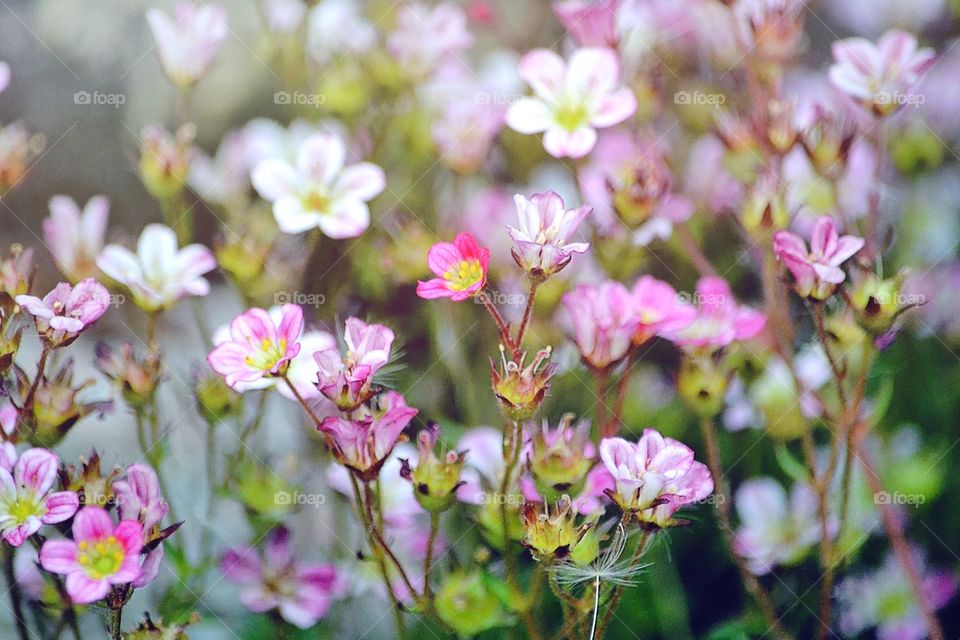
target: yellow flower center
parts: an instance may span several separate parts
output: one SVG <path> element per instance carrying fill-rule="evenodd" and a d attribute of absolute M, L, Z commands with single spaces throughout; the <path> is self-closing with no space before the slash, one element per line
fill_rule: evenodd
<path fill-rule="evenodd" d="M 329 195 L 324 191 L 317 189 L 312 189 L 303 195 L 302 202 L 304 209 L 311 212 L 326 213 L 330 206 L 331 201 Z"/>
<path fill-rule="evenodd" d="M 561 127 L 571 132 L 575 131 L 587 124 L 588 116 L 589 115 L 585 104 L 578 102 L 570 101 L 566 101 L 559 106 L 554 115 L 555 122 Z"/>
<path fill-rule="evenodd" d="M 255 353 L 248 355 L 244 358 L 245 363 L 250 367 L 258 370 L 269 371 L 286 355 L 287 347 L 287 343 L 286 339 L 282 339 L 277 343 L 267 338 L 263 338 Z"/>
<path fill-rule="evenodd" d="M 92 542 L 88 541 L 81 541 L 78 545 L 78 562 L 89 577 L 95 580 L 99 580 L 115 574 L 121 567 L 126 554 L 119 541 L 112 535 L 106 538 Z"/>
<path fill-rule="evenodd" d="M 450 269 L 443 274 L 443 278 L 450 283 L 450 287 L 456 291 L 462 291 L 469 288 L 479 282 L 483 279 L 483 268 L 479 260 L 474 259 L 470 260 L 462 260 L 457 264 L 450 267 Z"/>
<path fill-rule="evenodd" d="M 43 504 L 38 501 L 34 495 L 21 495 L 15 500 L 6 505 L 6 513 L 14 519 L 14 524 L 18 525 L 24 523 L 31 517 L 42 517 L 46 512 Z"/>

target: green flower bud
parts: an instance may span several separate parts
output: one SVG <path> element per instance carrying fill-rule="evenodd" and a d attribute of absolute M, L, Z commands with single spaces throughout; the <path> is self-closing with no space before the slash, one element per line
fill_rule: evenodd
<path fill-rule="evenodd" d="M 528 463 L 539 493 L 548 501 L 555 501 L 565 494 L 579 494 L 593 461 L 585 455 L 586 446 L 590 439 L 590 422 L 586 420 L 581 421 L 575 426 L 570 428 L 574 418 L 572 414 L 566 414 L 555 430 L 550 430 L 545 419 L 541 430 L 534 435 Z"/>
<path fill-rule="evenodd" d="M 751 398 L 764 417 L 765 430 L 774 438 L 786 440 L 801 437 L 807 426 L 807 421 L 797 400 L 798 394 L 795 382 L 787 366 L 780 359 L 772 359 L 758 379 L 752 385 L 750 391 Z"/>
<path fill-rule="evenodd" d="M 873 335 L 880 335 L 890 330 L 898 316 L 904 311 L 923 302 L 922 297 L 912 298 L 900 292 L 906 273 L 900 273 L 896 277 L 883 280 L 871 273 L 857 283 L 850 295 L 850 301 L 860 326 Z"/>
<path fill-rule="evenodd" d="M 523 422 L 535 416 L 543 402 L 550 387 L 550 380 L 556 371 L 557 365 L 553 363 L 543 365 L 549 361 L 552 349 L 548 347 L 539 351 L 531 364 L 524 366 L 525 352 L 519 362 L 507 361 L 504 345 L 500 345 L 501 355 L 501 370 L 497 369 L 492 359 L 490 359 L 492 387 L 502 412 L 510 421 Z"/>
<path fill-rule="evenodd" d="M 571 508 L 570 496 L 564 495 L 556 504 L 554 514 L 550 513 L 549 506 L 544 505 L 542 513 L 538 504 L 529 502 L 524 505 L 521 511 L 524 527 L 523 545 L 529 549 L 536 560 L 546 564 L 569 557 L 571 551 L 591 525 L 587 524 L 580 528 L 575 525 L 576 512 Z"/>
<path fill-rule="evenodd" d="M 724 403 L 724 398 L 729 380 L 729 373 L 711 358 L 694 358 L 690 357 L 683 360 L 678 376 L 678 394 L 692 411 L 702 417 L 714 417 L 722 411 Z"/>
<path fill-rule="evenodd" d="M 509 623 L 509 618 L 502 605 L 501 601 L 489 586 L 483 575 L 477 572 L 468 573 L 459 571 L 448 575 L 436 594 L 434 602 L 438 616 L 462 638 L 468 638 L 483 632 Z"/>
<path fill-rule="evenodd" d="M 416 468 L 412 468 L 407 460 L 402 459 L 401 475 L 413 483 L 415 496 L 419 504 L 426 510 L 433 513 L 440 513 L 451 507 L 456 500 L 456 489 L 464 483 L 459 479 L 465 460 L 464 454 L 451 450 L 439 457 L 434 453 L 439 434 L 439 427 L 432 422 L 427 428 L 418 434 L 418 460 Z"/>

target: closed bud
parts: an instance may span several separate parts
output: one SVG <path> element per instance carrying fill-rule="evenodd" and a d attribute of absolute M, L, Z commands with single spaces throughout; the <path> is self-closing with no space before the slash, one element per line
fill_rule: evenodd
<path fill-rule="evenodd" d="M 585 419 L 571 427 L 574 418 L 572 414 L 566 414 L 556 429 L 551 430 L 545 419 L 540 430 L 534 435 L 528 463 L 539 493 L 548 501 L 560 499 L 563 494 L 579 494 L 583 486 L 586 476 L 592 465 L 593 446 L 590 440 L 590 423 Z"/>
<path fill-rule="evenodd" d="M 819 174 L 827 179 L 837 179 L 845 172 L 850 149 L 855 138 L 856 131 L 854 123 L 849 119 L 839 116 L 835 112 L 816 104 L 812 121 L 801 133 L 800 141 L 809 160 Z"/>
<path fill-rule="evenodd" d="M 888 332 L 900 314 L 909 309 L 922 303 L 922 299 L 905 296 L 901 290 L 906 274 L 902 272 L 893 278 L 881 279 L 871 273 L 858 281 L 850 294 L 850 303 L 855 312 L 858 323 L 865 330 L 875 336 Z"/>
<path fill-rule="evenodd" d="M 115 384 L 128 404 L 135 408 L 144 406 L 151 401 L 160 379 L 161 364 L 159 354 L 150 353 L 141 359 L 137 358 L 131 344 L 123 343 L 118 350 L 114 350 L 104 343 L 98 343 L 95 348 L 95 366 Z"/>
<path fill-rule="evenodd" d="M 766 174 L 758 180 L 752 188 L 743 205 L 740 217 L 741 223 L 748 232 L 755 237 L 766 237 L 774 232 L 788 227 L 790 220 L 790 215 L 788 211 L 784 194 L 774 174 Z"/>
<path fill-rule="evenodd" d="M 701 417 L 715 417 L 723 410 L 724 398 L 729 380 L 729 373 L 711 358 L 696 358 L 690 357 L 683 360 L 678 376 L 678 393 L 689 408 Z"/>
<path fill-rule="evenodd" d="M 547 564 L 567 558 L 573 548 L 590 526 L 579 527 L 575 525 L 576 512 L 572 509 L 570 497 L 564 494 L 556 503 L 552 514 L 548 505 L 529 502 L 525 503 L 521 511 L 524 527 L 523 543 L 537 561 Z"/>
<path fill-rule="evenodd" d="M 209 424 L 216 424 L 230 417 L 240 413 L 242 406 L 240 395 L 228 386 L 221 376 L 204 371 L 195 375 L 194 386 L 194 393 L 198 403 L 201 414 Z"/>
<path fill-rule="evenodd" d="M 778 154 L 785 155 L 794 145 L 799 135 L 794 125 L 794 105 L 792 101 L 782 100 L 769 100 L 766 129 L 766 139 L 769 146 Z"/>
<path fill-rule="evenodd" d="M 499 371 L 491 358 L 490 362 L 492 386 L 502 413 L 511 421 L 522 422 L 533 418 L 540 408 L 550 387 L 550 380 L 556 371 L 557 365 L 552 363 L 548 364 L 552 349 L 548 347 L 538 352 L 534 360 L 528 365 L 524 366 L 525 352 L 521 357 L 519 362 L 507 359 L 504 347 L 501 344 L 501 367 Z"/>
<path fill-rule="evenodd" d="M 401 475 L 413 483 L 415 496 L 421 507 L 432 513 L 440 513 L 451 507 L 456 499 L 456 490 L 463 482 L 459 479 L 465 460 L 465 454 L 451 450 L 438 456 L 435 451 L 439 436 L 439 426 L 432 422 L 427 428 L 418 434 L 418 461 L 414 469 L 407 460 L 402 460 Z"/>
<path fill-rule="evenodd" d="M 83 402 L 78 399 L 81 393 L 96 382 L 92 379 L 75 386 L 73 382 L 73 360 L 68 360 L 50 377 L 44 376 L 33 388 L 22 371 L 17 370 L 18 383 L 21 403 L 25 408 L 20 414 L 24 436 L 31 444 L 49 448 L 55 446 L 80 419 L 92 413 L 105 413 L 113 407 L 112 401 Z M 34 389 L 32 400 L 28 402 L 31 387 Z"/>
<path fill-rule="evenodd" d="M 466 638 L 475 636 L 485 631 L 508 624 L 510 620 L 502 605 L 501 601 L 489 583 L 491 579 L 478 572 L 455 571 L 447 576 L 437 592 L 434 601 L 437 615 L 461 637 Z"/>
<path fill-rule="evenodd" d="M 141 135 L 141 152 L 139 164 L 140 177 L 148 192 L 156 199 L 165 200 L 178 196 L 185 186 L 190 167 L 190 152 L 195 134 L 195 127 L 191 124 L 183 125 L 173 136 L 158 125 L 146 126 Z"/>
<path fill-rule="evenodd" d="M 89 457 L 80 457 L 80 465 L 69 465 L 60 471 L 60 477 L 61 483 L 65 490 L 79 493 L 83 505 L 106 507 L 114 498 L 113 483 L 120 474 L 120 470 L 116 468 L 105 475 L 101 468 L 101 460 L 97 451 L 93 450 Z"/>

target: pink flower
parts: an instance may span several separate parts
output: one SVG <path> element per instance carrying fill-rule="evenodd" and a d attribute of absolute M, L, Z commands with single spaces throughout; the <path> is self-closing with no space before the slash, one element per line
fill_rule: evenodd
<path fill-rule="evenodd" d="M 835 62 L 829 70 L 829 77 L 832 84 L 867 110 L 879 116 L 888 115 L 910 101 L 909 91 L 934 62 L 934 51 L 928 48 L 918 49 L 916 37 L 904 31 L 893 29 L 885 33 L 876 44 L 862 38 L 850 38 L 834 42 L 832 49 Z"/>
<path fill-rule="evenodd" d="M 150 224 L 145 227 L 138 241 L 136 254 L 119 245 L 108 245 L 97 259 L 97 265 L 103 273 L 129 289 L 136 304 L 146 311 L 156 311 L 170 307 L 183 298 L 189 296 L 205 296 L 209 291 L 209 283 L 202 276 L 216 267 L 216 261 L 209 249 L 199 244 L 192 244 L 180 249 L 173 229 L 160 224 Z"/>
<path fill-rule="evenodd" d="M 634 344 L 639 345 L 655 335 L 668 335 L 686 327 L 696 318 L 696 308 L 680 301 L 676 292 L 671 286 L 650 276 L 642 276 L 636 282 L 632 291 L 633 312 L 637 318 L 637 329 L 633 337 Z"/>
<path fill-rule="evenodd" d="M 279 158 L 266 158 L 254 168 L 251 178 L 254 186 L 263 198 L 273 203 L 273 213 L 279 227 L 284 233 L 297 234 L 317 227 L 327 236 L 336 239 L 358 237 L 369 227 L 370 215 L 367 203 L 381 193 L 385 187 L 385 177 L 381 167 L 366 162 L 344 167 L 346 149 L 342 140 L 334 133 L 318 133 L 307 137 L 298 150 L 295 166 Z"/>
<path fill-rule="evenodd" d="M 467 29 L 466 16 L 462 10 L 451 3 L 443 2 L 434 7 L 430 7 L 417 3 L 402 6 L 397 12 L 397 29 L 388 36 L 387 43 L 390 51 L 396 58 L 401 68 L 412 75 L 421 76 L 430 75 L 442 62 L 456 57 L 472 45 L 474 39 Z"/>
<path fill-rule="evenodd" d="M 60 283 L 42 299 L 28 295 L 16 295 L 16 302 L 34 317 L 37 330 L 43 337 L 46 342 L 55 347 L 67 345 L 77 338 L 83 331 L 102 316 L 110 304 L 110 295 L 106 288 L 91 278 L 87 278 L 73 287 L 66 283 Z"/>
<path fill-rule="evenodd" d="M 279 34 L 290 34 L 295 33 L 303 21 L 307 13 L 307 7 L 303 0 L 260 0 L 259 5 L 268 27 L 270 31 Z"/>
<path fill-rule="evenodd" d="M 598 370 L 607 368 L 619 362 L 629 351 L 632 345 L 632 338 L 638 327 L 637 317 L 633 311 L 633 305 L 629 291 L 621 283 L 610 281 L 597 285 L 582 285 L 564 295 L 562 300 L 569 326 L 572 332 L 571 338 L 575 343 L 582 358 L 587 365 Z"/>
<path fill-rule="evenodd" d="M 8 87 L 11 80 L 11 70 L 9 64 L 5 62 L 0 62 L 0 93 L 4 92 Z"/>
<path fill-rule="evenodd" d="M 75 514 L 79 506 L 79 497 L 72 491 L 50 492 L 56 482 L 59 463 L 57 456 L 47 449 L 33 448 L 24 452 L 10 470 L 6 464 L 0 465 L 0 534 L 5 542 L 17 548 L 28 538 L 39 530 L 43 524 L 53 524 L 65 521 Z"/>
<path fill-rule="evenodd" d="M 814 227 L 809 252 L 804 240 L 792 232 L 784 231 L 777 232 L 774 237 L 774 251 L 779 260 L 783 262 L 793 275 L 795 289 L 800 297 L 811 297 L 818 300 L 824 300 L 830 297 L 838 285 L 844 281 L 846 276 L 840 266 L 864 247 L 864 239 L 852 235 L 838 236 L 833 219 L 827 215 L 818 219 Z"/>
<path fill-rule="evenodd" d="M 335 456 L 339 462 L 366 481 L 376 477 L 381 467 L 395 446 L 402 432 L 419 411 L 406 405 L 404 397 L 398 392 L 390 391 L 383 394 L 378 400 L 379 405 L 371 408 L 364 404 L 352 412 L 326 418 L 319 427 L 320 431 L 328 436 Z"/>
<path fill-rule="evenodd" d="M 168 512 L 169 508 L 162 495 L 157 474 L 151 467 L 141 464 L 134 464 L 127 467 L 125 479 L 113 483 L 113 491 L 117 500 L 118 513 L 121 520 L 128 520 L 139 521 L 147 533 L 157 526 Z"/>
<path fill-rule="evenodd" d="M 566 0 L 552 4 L 554 11 L 560 21 L 578 45 L 584 47 L 604 47 L 615 49 L 618 42 L 616 30 L 616 12 L 622 0 Z"/>
<path fill-rule="evenodd" d="M 276 323 L 267 311 L 259 308 L 252 308 L 233 319 L 230 326 L 231 339 L 217 346 L 208 356 L 207 361 L 213 369 L 224 376 L 227 384 L 233 388 L 239 383 L 249 383 L 257 381 L 266 376 L 283 376 L 289 361 L 298 354 L 301 347 L 298 341 L 303 325 L 303 310 L 298 305 L 288 304 L 282 306 L 280 323 Z"/>
<path fill-rule="evenodd" d="M 490 255 L 490 250 L 479 246 L 473 236 L 468 233 L 459 233 L 453 243 L 441 242 L 430 247 L 427 258 L 429 267 L 437 277 L 426 282 L 420 281 L 417 287 L 417 293 L 421 298 L 428 299 L 448 297 L 455 301 L 461 301 L 471 297 L 481 291 L 486 284 Z"/>
<path fill-rule="evenodd" d="M 280 526 L 269 533 L 262 556 L 256 549 L 248 547 L 228 551 L 221 560 L 221 570 L 227 579 L 241 586 L 240 601 L 253 612 L 260 613 L 276 610 L 285 621 L 301 629 L 308 629 L 325 616 L 333 600 L 341 595 L 342 590 L 335 566 L 326 564 L 305 564 L 295 559 L 288 529 Z"/>
<path fill-rule="evenodd" d="M 52 540 L 45 542 L 40 552 L 40 564 L 47 571 L 66 576 L 66 589 L 72 601 L 78 604 L 88 604 L 103 599 L 109 592 L 112 586 L 132 583 L 141 576 L 140 555 L 143 544 L 143 528 L 140 523 L 128 520 L 120 522 L 115 527 L 106 509 L 89 505 L 78 512 L 72 526 L 73 540 Z"/>
<path fill-rule="evenodd" d="M 514 195 L 519 221 L 519 229 L 508 226 L 509 235 L 514 241 L 513 256 L 518 265 L 536 278 L 545 278 L 563 269 L 570 261 L 574 253 L 585 253 L 589 247 L 589 242 L 568 243 L 569 238 L 592 210 L 589 206 L 566 210 L 564 200 L 556 193 L 551 191 L 532 195 L 529 200 L 520 194 Z"/>
<path fill-rule="evenodd" d="M 147 11 L 146 17 L 157 45 L 160 59 L 164 72 L 172 83 L 183 88 L 190 87 L 204 76 L 222 42 L 228 33 L 226 8 L 218 4 L 198 5 L 183 0 L 176 3 L 174 20 L 159 9 L 152 8 Z"/>
<path fill-rule="evenodd" d="M 109 209 L 109 200 L 104 196 L 94 196 L 85 205 L 82 212 L 76 202 L 68 196 L 59 195 L 51 198 L 49 205 L 50 217 L 43 221 L 43 232 L 44 240 L 51 252 L 58 269 L 73 283 L 96 274 L 96 259 L 103 247 Z"/>
<path fill-rule="evenodd" d="M 503 111 L 491 105 L 485 94 L 477 92 L 472 99 L 452 99 L 444 106 L 441 118 L 433 125 L 432 134 L 440 153 L 440 158 L 443 163 L 459 173 L 470 174 L 479 167 L 489 158 L 493 142 L 503 125 Z"/>
<path fill-rule="evenodd" d="M 727 282 L 722 278 L 714 276 L 703 277 L 698 283 L 696 291 L 697 315 L 693 322 L 681 329 L 664 332 L 664 336 L 683 348 L 712 350 L 727 346 L 736 340 L 748 340 L 757 336 L 766 326 L 766 316 L 762 313 L 744 306 L 738 305 Z"/>
<path fill-rule="evenodd" d="M 316 386 L 321 393 L 344 411 L 353 410 L 372 396 L 371 387 L 374 375 L 389 361 L 391 347 L 395 337 L 393 332 L 388 327 L 378 324 L 368 324 L 356 318 L 347 318 L 345 325 L 344 339 L 346 351 L 342 356 L 338 347 L 334 345 L 313 354 L 314 360 L 319 369 Z"/>
<path fill-rule="evenodd" d="M 520 61 L 519 73 L 532 87 L 536 97 L 520 99 L 511 105 L 506 115 L 506 121 L 509 127 L 523 134 L 545 133 L 543 143 L 548 153 L 555 157 L 579 158 L 587 155 L 593 148 L 597 140 L 596 128 L 605 128 L 621 123 L 634 114 L 637 106 L 636 99 L 628 87 L 617 88 L 620 78 L 620 65 L 616 54 L 608 49 L 598 48 L 585 48 L 574 51 L 568 63 L 550 50 L 538 49 L 527 53 Z"/>
<path fill-rule="evenodd" d="M 639 520 L 665 527 L 673 522 L 673 516 L 679 508 L 687 504 L 702 500 L 713 492 L 714 483 L 707 466 L 694 460 L 694 452 L 684 444 L 671 438 L 665 438 L 656 430 L 647 428 L 636 444 L 620 438 L 607 438 L 602 440 L 599 447 L 602 462 L 615 481 L 616 493 L 612 496 L 624 510 L 635 511 Z"/>

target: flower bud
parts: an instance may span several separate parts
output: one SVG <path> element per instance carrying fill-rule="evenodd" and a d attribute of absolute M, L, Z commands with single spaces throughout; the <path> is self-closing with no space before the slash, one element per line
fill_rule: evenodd
<path fill-rule="evenodd" d="M 794 106 L 791 101 L 783 100 L 771 100 L 768 104 L 768 110 L 766 128 L 766 142 L 777 154 L 784 155 L 792 148 L 798 137 L 798 133 L 794 125 Z"/>
<path fill-rule="evenodd" d="M 835 179 L 841 176 L 846 170 L 849 152 L 855 137 L 856 129 L 852 121 L 838 116 L 832 111 L 816 105 L 812 122 L 802 132 L 800 141 L 809 160 L 819 174 L 827 179 Z"/>
<path fill-rule="evenodd" d="M 691 410 L 701 417 L 713 417 L 719 414 L 723 408 L 724 398 L 729 380 L 729 374 L 711 358 L 690 358 L 684 359 L 679 372 L 677 382 L 679 395 Z"/>
<path fill-rule="evenodd" d="M 559 500 L 563 494 L 579 494 L 583 486 L 586 476 L 592 465 L 593 446 L 590 440 L 590 422 L 584 419 L 571 428 L 574 417 L 568 413 L 562 419 L 556 430 L 550 430 L 547 421 L 543 422 L 542 429 L 535 434 L 532 440 L 532 449 L 529 455 L 528 463 L 539 493 L 548 501 Z"/>
<path fill-rule="evenodd" d="M 761 375 L 751 386 L 750 397 L 763 416 L 766 432 L 775 439 L 788 440 L 800 437 L 807 426 L 807 420 L 803 414 L 801 404 L 798 400 L 798 391 L 792 375 L 786 365 L 781 361 L 775 359 L 770 361 Z"/>
<path fill-rule="evenodd" d="M 159 354 L 149 353 L 141 360 L 135 356 L 132 345 L 125 343 L 121 345 L 118 351 L 114 351 L 105 343 L 100 342 L 95 347 L 95 366 L 117 386 L 126 402 L 133 407 L 143 407 L 152 400 L 156 387 L 160 380 L 161 364 Z"/>
<path fill-rule="evenodd" d="M 138 625 L 133 631 L 127 632 L 124 636 L 125 640 L 189 640 L 186 634 L 186 629 L 189 625 L 198 623 L 201 620 L 199 614 L 193 613 L 185 623 L 176 625 L 167 625 L 160 621 L 156 621 L 152 620 L 149 614 L 145 614 L 145 620 Z"/>
<path fill-rule="evenodd" d="M 167 200 L 180 194 L 185 186 L 190 167 L 190 152 L 196 129 L 192 124 L 181 126 L 174 137 L 158 125 L 146 126 L 141 135 L 141 154 L 139 164 L 140 177 L 148 192 L 159 200 Z"/>
<path fill-rule="evenodd" d="M 451 450 L 438 457 L 435 452 L 439 434 L 439 426 L 432 422 L 427 428 L 418 434 L 418 460 L 416 468 L 412 468 L 407 460 L 402 459 L 401 475 L 414 484 L 414 494 L 421 507 L 432 513 L 440 513 L 451 507 L 456 500 L 456 489 L 464 483 L 459 479 L 465 460 L 465 454 Z"/>
<path fill-rule="evenodd" d="M 893 278 L 881 279 L 871 273 L 859 281 L 850 293 L 850 302 L 860 326 L 872 335 L 880 335 L 890 330 L 898 316 L 904 311 L 921 303 L 921 298 L 912 299 L 902 294 L 901 290 L 906 274 L 902 272 Z"/>
<path fill-rule="evenodd" d="M 491 629 L 509 623 L 509 619 L 490 583 L 491 579 L 478 572 L 467 573 L 460 570 L 448 575 L 436 594 L 434 602 L 438 616 L 461 637 L 472 637 Z"/>
<path fill-rule="evenodd" d="M 208 372 L 197 373 L 194 384 L 194 393 L 199 405 L 200 412 L 207 423 L 214 425 L 234 415 L 238 415 L 242 407 L 240 395 L 230 388 L 222 377 Z"/>
<path fill-rule="evenodd" d="M 50 376 L 45 376 L 35 385 L 32 401 L 27 403 L 32 386 L 21 370 L 17 372 L 21 403 L 27 408 L 21 414 L 27 440 L 34 445 L 49 448 L 57 444 L 76 423 L 80 419 L 94 412 L 102 414 L 112 409 L 113 401 L 80 402 L 78 398 L 82 391 L 94 384 L 94 380 L 90 379 L 74 387 L 73 382 L 73 360 L 67 360 L 62 367 Z"/>
<path fill-rule="evenodd" d="M 758 180 L 752 188 L 743 205 L 740 217 L 741 222 L 746 230 L 755 237 L 764 237 L 776 231 L 788 228 L 790 217 L 783 192 L 777 182 L 777 178 L 771 174 L 766 174 Z"/>
<path fill-rule="evenodd" d="M 918 174 L 935 169 L 942 164 L 946 150 L 945 142 L 925 124 L 918 122 L 905 128 L 892 137 L 889 144 L 890 155 L 895 165 L 900 172 L 909 176 Z"/>
<path fill-rule="evenodd" d="M 588 524 L 581 527 L 574 526 L 576 513 L 571 507 L 571 501 L 569 495 L 564 495 L 556 502 L 555 511 L 551 516 L 548 504 L 543 505 L 543 512 L 537 503 L 526 502 L 521 511 L 524 527 L 523 545 L 530 549 L 532 555 L 537 561 L 547 564 L 566 558 L 585 532 L 592 526 Z"/>
<path fill-rule="evenodd" d="M 20 244 L 13 244 L 10 248 L 10 255 L 0 263 L 0 296 L 3 300 L 4 316 L 9 317 L 12 311 L 6 307 L 12 307 L 14 298 L 19 295 L 27 294 L 30 290 L 34 275 L 33 254 L 32 248 L 24 249 Z"/>
<path fill-rule="evenodd" d="M 525 353 L 521 356 L 520 362 L 508 361 L 503 345 L 500 345 L 501 357 L 501 370 L 498 371 L 492 359 L 490 359 L 492 386 L 502 412 L 509 420 L 521 422 L 531 419 L 538 411 L 550 387 L 550 380 L 556 371 L 557 365 L 553 363 L 544 365 L 550 358 L 552 348 L 548 347 L 539 351 L 532 363 L 524 367 Z"/>
<path fill-rule="evenodd" d="M 81 457 L 79 466 L 75 465 L 67 465 L 60 473 L 61 483 L 65 490 L 75 492 L 80 495 L 82 503 L 86 506 L 91 505 L 105 507 L 114 499 L 113 482 L 121 472 L 117 467 L 105 475 L 101 469 L 101 460 L 97 451 L 93 450 L 88 458 Z"/>

